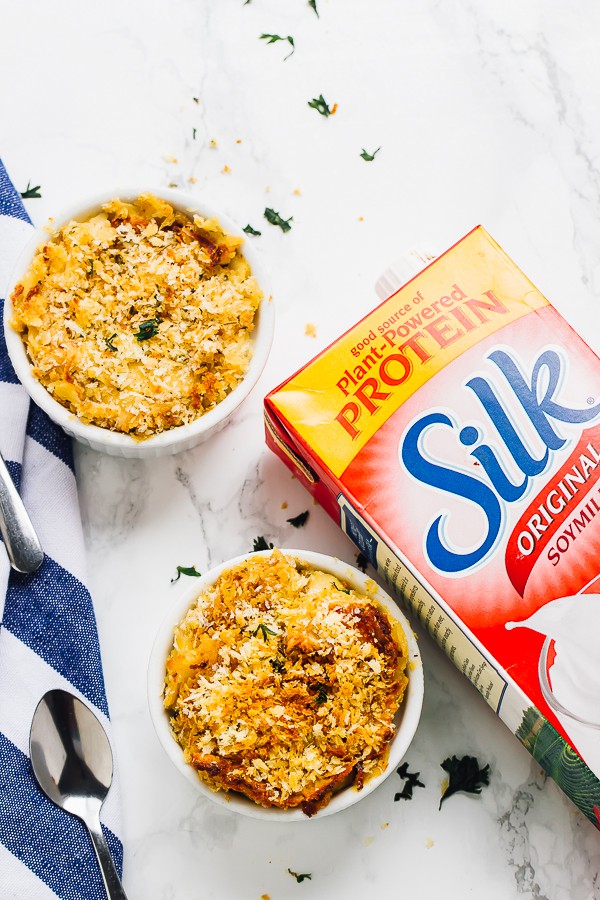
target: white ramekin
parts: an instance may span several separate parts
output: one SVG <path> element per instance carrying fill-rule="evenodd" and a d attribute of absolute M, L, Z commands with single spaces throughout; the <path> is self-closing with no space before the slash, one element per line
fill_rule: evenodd
<path fill-rule="evenodd" d="M 163 704 L 163 693 L 167 658 L 172 648 L 174 627 L 180 622 L 199 594 L 215 583 L 221 573 L 255 556 L 268 556 L 271 551 L 243 555 L 223 563 L 196 580 L 176 599 L 159 627 L 151 653 L 148 671 L 148 700 L 152 721 L 161 744 L 172 763 L 197 790 L 207 798 L 227 809 L 254 818 L 289 822 L 304 821 L 309 819 L 300 809 L 288 810 L 261 807 L 242 795 L 231 792 L 214 792 L 200 780 L 195 770 L 185 762 L 182 749 L 171 734 L 168 715 Z M 391 743 L 386 768 L 381 774 L 366 781 L 361 791 L 351 786 L 334 795 L 328 804 L 312 818 L 320 818 L 344 810 L 375 790 L 399 764 L 411 743 L 420 719 L 424 690 L 423 667 L 416 639 L 409 623 L 396 604 L 374 581 L 350 565 L 334 557 L 308 551 L 283 549 L 281 553 L 312 568 L 327 572 L 344 581 L 354 589 L 375 599 L 404 630 L 409 648 L 408 684 L 404 697 L 395 719 L 396 733 Z"/>
<path fill-rule="evenodd" d="M 40 229 L 36 231 L 19 256 L 8 286 L 4 314 L 5 335 L 8 352 L 17 376 L 35 403 L 70 435 L 95 450 L 122 457 L 155 457 L 173 454 L 190 448 L 202 442 L 221 429 L 254 387 L 266 363 L 272 342 L 274 327 L 274 312 L 269 280 L 260 256 L 246 239 L 242 251 L 263 293 L 252 338 L 253 354 L 248 370 L 239 385 L 221 402 L 192 423 L 174 428 L 141 441 L 130 436 L 84 422 L 54 399 L 35 377 L 22 338 L 10 325 L 13 312 L 10 296 L 15 286 L 26 273 L 40 244 L 48 240 L 48 233 Z M 52 220 L 52 228 L 57 230 L 72 219 L 83 220 L 99 212 L 103 204 L 117 197 L 129 202 L 144 193 L 151 193 L 190 215 L 197 214 L 210 218 L 216 218 L 226 231 L 235 235 L 243 236 L 241 229 L 226 216 L 190 195 L 181 192 L 151 187 L 115 190 L 90 198 L 58 215 Z"/>

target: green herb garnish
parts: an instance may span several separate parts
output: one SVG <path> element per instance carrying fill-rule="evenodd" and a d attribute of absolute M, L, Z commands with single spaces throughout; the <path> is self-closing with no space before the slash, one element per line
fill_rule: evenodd
<path fill-rule="evenodd" d="M 114 257 L 115 262 L 116 262 L 120 265 L 124 265 L 124 260 L 122 255 L 118 252 Z"/>
<path fill-rule="evenodd" d="M 316 0 L 308 0 L 308 5 L 313 9 L 317 16 L 318 17 L 320 16 L 319 15 L 316 4 Z"/>
<path fill-rule="evenodd" d="M 283 219 L 278 212 L 267 207 L 264 212 L 264 216 L 269 223 L 280 227 L 284 233 L 290 231 L 292 226 L 288 223 L 292 222 L 293 217 L 291 217 L 287 220 Z"/>
<path fill-rule="evenodd" d="M 327 685 L 319 682 L 316 686 L 317 690 L 316 695 L 316 700 L 317 706 L 327 702 L 328 698 Z"/>
<path fill-rule="evenodd" d="M 426 786 L 419 779 L 420 772 L 412 773 L 408 771 L 408 763 L 403 763 L 396 771 L 399 776 L 404 779 L 406 779 L 401 792 L 395 794 L 394 801 L 402 799 L 410 800 L 413 796 L 413 791 L 414 787 L 420 787 L 424 788 Z"/>
<path fill-rule="evenodd" d="M 307 510 L 294 517 L 287 519 L 287 522 L 297 529 L 304 526 L 309 517 L 309 511 Z"/>
<path fill-rule="evenodd" d="M 269 635 L 276 636 L 278 633 L 270 629 L 265 625 L 261 623 L 257 627 L 253 633 L 252 631 L 252 636 L 258 636 L 259 631 L 262 635 L 263 641 L 267 643 Z"/>
<path fill-rule="evenodd" d="M 439 808 L 446 799 L 453 794 L 460 791 L 475 794 L 480 794 L 483 786 L 487 786 L 489 782 L 490 765 L 486 765 L 484 768 L 480 768 L 478 760 L 474 757 L 466 755 L 459 759 L 454 755 L 442 761 L 441 767 L 448 773 L 449 779 L 448 785 L 441 798 Z"/>
<path fill-rule="evenodd" d="M 285 667 L 285 662 L 277 658 L 272 658 L 274 659 L 269 660 L 271 666 L 275 672 L 280 673 L 284 671 Z"/>
<path fill-rule="evenodd" d="M 177 571 L 177 576 L 171 579 L 171 583 L 174 583 L 178 581 L 182 574 L 187 576 L 194 577 L 200 577 L 201 573 L 197 571 L 194 566 L 190 567 L 178 566 L 176 567 Z"/>
<path fill-rule="evenodd" d="M 366 573 L 367 566 L 369 561 L 367 557 L 360 551 L 356 556 L 356 566 L 361 572 Z"/>
<path fill-rule="evenodd" d="M 194 127 L 192 130 L 192 134 L 193 140 L 196 140 L 197 129 Z"/>
<path fill-rule="evenodd" d="M 350 589 L 345 589 L 337 584 L 334 580 L 331 584 L 338 590 L 346 594 L 350 594 L 351 593 Z"/>
<path fill-rule="evenodd" d="M 297 873 L 288 868 L 288 871 L 291 876 L 295 878 L 298 883 L 302 883 L 306 879 L 311 880 L 313 876 L 309 873 Z"/>
<path fill-rule="evenodd" d="M 117 347 L 114 346 L 113 341 L 117 336 L 116 332 L 110 336 L 111 337 L 105 338 L 105 342 L 108 348 L 111 352 L 117 352 Z"/>
<path fill-rule="evenodd" d="M 363 160 L 367 161 L 373 161 L 377 153 L 380 151 L 381 147 L 380 147 L 371 154 L 367 152 L 364 147 L 360 155 Z"/>
<path fill-rule="evenodd" d="M 93 259 L 90 259 L 89 262 L 90 266 L 86 273 L 88 278 L 90 278 L 94 276 L 94 263 Z"/>
<path fill-rule="evenodd" d="M 20 193 L 21 198 L 25 199 L 40 198 L 42 196 L 40 192 L 41 185 L 31 186 L 29 180 L 25 191 L 21 192 Z"/>
<path fill-rule="evenodd" d="M 309 107 L 314 109 L 318 111 L 322 116 L 328 117 L 332 114 L 333 110 L 324 99 L 322 93 L 318 98 L 314 98 L 308 102 Z"/>
<path fill-rule="evenodd" d="M 329 694 L 327 690 L 327 685 L 321 681 L 317 681 L 316 683 L 309 686 L 309 690 L 315 695 L 315 702 L 319 707 L 322 703 L 326 703 L 329 699 Z"/>
<path fill-rule="evenodd" d="M 139 324 L 139 330 L 134 335 L 137 341 L 140 342 L 147 340 L 157 335 L 159 331 L 159 320 L 156 318 L 151 318 Z"/>
<path fill-rule="evenodd" d="M 286 41 L 290 44 L 292 48 L 291 52 L 284 57 L 284 61 L 286 60 L 294 53 L 295 49 L 294 38 L 290 35 L 283 37 L 279 35 L 275 34 L 260 34 L 259 40 L 266 40 L 268 44 L 272 44 L 281 41 Z"/>
<path fill-rule="evenodd" d="M 263 536 L 257 536 L 253 541 L 253 552 L 257 552 L 266 550 L 273 549 L 274 545 L 271 543 L 267 543 Z"/>
<path fill-rule="evenodd" d="M 257 236 L 261 236 L 261 232 L 257 230 L 256 230 L 249 224 L 243 228 L 244 232 L 250 235 Z"/>

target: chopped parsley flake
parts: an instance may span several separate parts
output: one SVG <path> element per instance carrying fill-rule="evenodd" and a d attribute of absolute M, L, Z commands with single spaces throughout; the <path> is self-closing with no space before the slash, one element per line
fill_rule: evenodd
<path fill-rule="evenodd" d="M 260 231 L 256 230 L 249 224 L 247 224 L 243 229 L 243 231 L 247 234 L 255 236 L 261 236 L 262 233 Z"/>
<path fill-rule="evenodd" d="M 273 549 L 274 545 L 271 543 L 267 543 L 264 536 L 257 536 L 253 541 L 253 552 L 257 552 L 266 550 Z"/>
<path fill-rule="evenodd" d="M 275 636 L 279 633 L 270 629 L 264 624 L 260 623 L 257 627 L 254 632 L 251 633 L 254 637 L 258 636 L 259 632 L 262 634 L 263 641 L 267 643 L 269 636 Z"/>
<path fill-rule="evenodd" d="M 413 789 L 416 787 L 420 787 L 424 788 L 426 786 L 419 779 L 420 772 L 412 773 L 408 771 L 408 763 L 405 762 L 396 770 L 398 775 L 405 780 L 403 787 L 401 792 L 395 794 L 394 801 L 397 801 L 401 799 L 409 800 L 413 798 Z"/>
<path fill-rule="evenodd" d="M 340 586 L 334 581 L 333 580 L 332 585 L 339 591 L 349 595 L 351 593 L 350 589 L 346 589 Z"/>
<path fill-rule="evenodd" d="M 147 340 L 157 335 L 159 331 L 159 320 L 156 318 L 151 318 L 139 324 L 139 330 L 134 335 L 137 341 L 140 342 Z"/>
<path fill-rule="evenodd" d="M 467 755 L 459 758 L 454 755 L 445 759 L 440 765 L 448 773 L 449 779 L 448 784 L 441 798 L 439 808 L 446 799 L 453 794 L 460 791 L 475 794 L 480 794 L 483 786 L 488 786 L 490 766 L 480 767 L 478 760 L 474 757 Z"/>
<path fill-rule="evenodd" d="M 117 336 L 116 332 L 109 337 L 105 338 L 105 342 L 108 348 L 111 352 L 117 352 L 117 348 L 118 347 L 114 346 L 114 340 Z"/>
<path fill-rule="evenodd" d="M 171 579 L 171 583 L 177 582 L 182 574 L 187 576 L 194 577 L 200 577 L 201 573 L 197 571 L 194 566 L 190 567 L 186 567 L 177 565 L 177 573 L 176 577 Z"/>
<path fill-rule="evenodd" d="M 270 224 L 275 225 L 280 227 L 284 233 L 290 231 L 292 226 L 289 223 L 293 220 L 293 216 L 286 220 L 281 217 L 279 213 L 274 210 L 269 208 L 265 208 L 264 216 Z"/>
<path fill-rule="evenodd" d="M 328 696 L 327 685 L 319 682 L 316 686 L 317 690 L 316 695 L 316 702 L 318 706 L 328 701 Z"/>
<path fill-rule="evenodd" d="M 381 149 L 381 147 L 379 147 L 371 154 L 367 152 L 364 147 L 360 155 L 362 159 L 369 162 L 374 160 L 376 155 Z"/>
<path fill-rule="evenodd" d="M 334 113 L 336 106 L 330 108 L 328 104 L 325 100 L 322 94 L 318 98 L 314 98 L 308 102 L 309 107 L 314 109 L 318 111 L 323 117 L 328 117 Z"/>
<path fill-rule="evenodd" d="M 25 191 L 21 192 L 20 193 L 21 198 L 25 199 L 40 198 L 42 196 L 40 192 L 41 185 L 31 186 L 29 180 Z"/>
<path fill-rule="evenodd" d="M 287 522 L 297 529 L 305 525 L 309 517 L 309 511 L 307 510 L 294 517 L 287 519 Z"/>
<path fill-rule="evenodd" d="M 369 561 L 365 555 L 360 551 L 356 556 L 356 566 L 361 572 L 366 573 L 367 566 Z"/>
<path fill-rule="evenodd" d="M 287 872 L 288 871 L 291 876 L 295 878 L 298 883 L 302 883 L 306 879 L 311 880 L 313 876 L 309 873 L 297 873 L 288 868 Z"/>
<path fill-rule="evenodd" d="M 308 0 L 308 4 L 314 11 L 318 18 L 319 14 L 317 9 L 316 0 Z"/>
<path fill-rule="evenodd" d="M 276 34 L 270 34 L 262 33 L 259 38 L 261 40 L 266 40 L 268 44 L 272 44 L 281 41 L 287 41 L 292 48 L 291 52 L 284 57 L 284 61 L 286 60 L 294 53 L 295 49 L 294 39 L 292 36 L 288 35 L 284 37 Z"/>

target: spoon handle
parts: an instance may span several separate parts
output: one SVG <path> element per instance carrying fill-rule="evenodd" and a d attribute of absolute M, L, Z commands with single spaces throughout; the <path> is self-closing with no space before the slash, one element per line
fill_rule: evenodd
<path fill-rule="evenodd" d="M 44 558 L 44 554 L 27 512 L 12 480 L 3 458 L 0 453 L 0 532 L 4 540 L 10 563 L 14 570 L 24 573 L 32 573 L 40 566 Z"/>
<path fill-rule="evenodd" d="M 90 834 L 95 852 L 100 868 L 108 900 L 127 900 L 127 898 L 116 870 L 107 844 L 103 834 L 99 819 L 97 816 L 86 818 L 85 823 Z"/>

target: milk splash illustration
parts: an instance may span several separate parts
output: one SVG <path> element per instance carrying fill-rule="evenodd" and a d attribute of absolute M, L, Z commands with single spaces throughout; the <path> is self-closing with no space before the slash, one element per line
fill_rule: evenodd
<path fill-rule="evenodd" d="M 588 766 L 600 778 L 600 594 L 583 594 L 555 599 L 542 607 L 527 619 L 520 622 L 507 622 L 506 629 L 529 628 L 547 637 L 540 657 L 540 679 L 543 692 L 549 704 Z M 553 648 L 555 655 L 553 660 L 547 656 Z"/>

